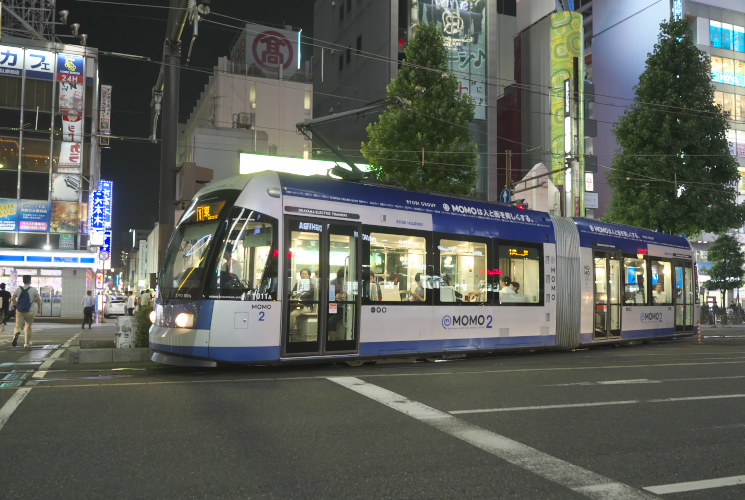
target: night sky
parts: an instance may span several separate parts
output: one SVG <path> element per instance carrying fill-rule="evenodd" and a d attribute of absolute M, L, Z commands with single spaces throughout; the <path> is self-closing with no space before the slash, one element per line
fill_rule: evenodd
<path fill-rule="evenodd" d="M 57 0 L 57 10 L 69 10 L 68 24 L 80 23 L 80 33 L 88 34 L 88 46 L 103 51 L 150 57 L 150 62 L 100 55 L 99 70 L 101 84 L 112 85 L 112 134 L 124 139 L 111 141 L 112 148 L 101 152 L 101 177 L 114 182 L 113 242 L 114 266 L 120 265 L 118 255 L 130 241 L 129 229 L 151 229 L 158 216 L 160 146 L 147 140 L 152 132 L 150 103 L 152 92 L 159 72 L 168 14 L 168 0 Z M 288 25 L 303 29 L 303 36 L 312 36 L 313 0 L 211 0 L 211 13 L 199 23 L 199 36 L 195 42 L 189 65 L 184 67 L 192 32 L 188 23 L 182 35 L 182 63 L 179 116 L 181 122 L 186 122 L 219 57 L 226 56 L 239 33 L 240 20 L 277 27 Z M 304 40 L 301 48 L 303 61 L 311 55 L 310 38 Z M 57 35 L 68 35 L 70 31 L 68 26 L 57 26 Z M 60 36 L 62 43 L 78 44 L 75 38 Z"/>

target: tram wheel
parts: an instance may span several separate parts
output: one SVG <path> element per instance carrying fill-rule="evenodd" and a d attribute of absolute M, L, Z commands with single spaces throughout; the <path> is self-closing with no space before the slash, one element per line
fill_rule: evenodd
<path fill-rule="evenodd" d="M 353 367 L 357 367 L 361 366 L 365 364 L 365 361 L 363 360 L 352 360 L 348 361 L 345 361 L 345 363 L 349 366 Z"/>

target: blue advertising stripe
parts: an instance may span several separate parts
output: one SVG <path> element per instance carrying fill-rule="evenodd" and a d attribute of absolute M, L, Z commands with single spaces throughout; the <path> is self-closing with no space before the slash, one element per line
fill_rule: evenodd
<path fill-rule="evenodd" d="M 51 256 L 47 257 L 43 256 L 27 256 L 27 262 L 52 262 L 52 258 Z"/>
<path fill-rule="evenodd" d="M 367 356 L 391 355 L 405 353 L 452 352 L 484 351 L 502 348 L 537 347 L 554 346 L 556 343 L 555 336 L 546 336 L 494 337 L 484 338 L 454 339 L 390 342 L 366 342 L 360 344 L 360 355 Z"/>
<path fill-rule="evenodd" d="M 94 264 L 96 259 L 94 258 L 81 258 L 80 261 L 82 263 L 87 263 Z"/>
<path fill-rule="evenodd" d="M 280 350 L 279 346 L 259 346 L 257 347 L 209 347 L 209 355 L 210 359 L 218 361 L 235 362 L 267 362 L 278 361 L 280 358 Z"/>
<path fill-rule="evenodd" d="M 173 354 L 178 354 L 186 356 L 191 356 L 205 358 L 209 358 L 209 348 L 205 346 L 174 346 L 154 343 L 150 341 L 150 348 L 156 351 Z"/>
<path fill-rule="evenodd" d="M 21 262 L 25 261 L 23 256 L 13 255 L 0 255 L 0 261 L 13 262 Z"/>
<path fill-rule="evenodd" d="M 647 249 L 647 244 L 653 244 L 685 250 L 692 255 L 689 242 L 683 237 L 656 232 L 646 229 L 601 222 L 596 220 L 579 218 L 573 218 L 579 232 L 581 247 L 592 247 L 600 244 L 619 249 L 622 252 L 636 254 L 639 249 Z"/>
<path fill-rule="evenodd" d="M 298 176 L 290 174 L 278 173 L 285 195 L 378 208 L 382 211 L 387 209 L 427 214 L 431 214 L 434 231 L 493 237 L 540 243 L 555 243 L 553 225 L 547 213 L 525 210 L 510 206 L 469 199 L 452 198 L 444 195 L 414 192 L 371 185 L 366 185 L 336 180 L 321 176 Z"/>

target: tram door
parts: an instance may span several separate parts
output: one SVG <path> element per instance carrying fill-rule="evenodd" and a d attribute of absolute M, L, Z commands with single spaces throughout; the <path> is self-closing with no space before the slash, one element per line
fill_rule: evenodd
<path fill-rule="evenodd" d="M 284 308 L 284 336 L 285 354 L 322 355 L 331 353 L 356 352 L 358 348 L 358 312 L 359 247 L 357 240 L 359 226 L 355 224 L 333 223 L 320 219 L 288 218 L 285 250 L 286 262 Z"/>
<path fill-rule="evenodd" d="M 695 302 L 694 277 L 692 265 L 688 262 L 679 261 L 674 263 L 674 269 L 675 291 L 674 295 L 675 321 L 675 330 L 679 332 L 692 332 L 693 328 L 694 306 Z"/>
<path fill-rule="evenodd" d="M 622 261 L 620 253 L 603 251 L 595 251 L 594 257 L 595 296 L 594 301 L 594 331 L 593 336 L 594 340 L 617 337 L 621 336 L 621 291 L 622 287 L 621 278 Z"/>

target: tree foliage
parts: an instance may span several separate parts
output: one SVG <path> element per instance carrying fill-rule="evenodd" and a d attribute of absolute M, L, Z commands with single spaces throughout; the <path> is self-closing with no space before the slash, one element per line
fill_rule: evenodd
<path fill-rule="evenodd" d="M 738 240 L 732 235 L 724 234 L 719 236 L 715 242 L 709 247 L 708 254 L 708 258 L 713 264 L 709 272 L 710 279 L 706 284 L 707 289 L 722 291 L 722 307 L 725 307 L 724 300 L 725 291 L 733 289 L 739 288 L 745 284 L 745 254 L 740 247 Z"/>
<path fill-rule="evenodd" d="M 459 82 L 448 69 L 448 58 L 440 31 L 433 25 L 421 23 L 417 27 L 415 35 L 405 50 L 405 60 L 396 78 L 387 87 L 389 98 L 398 98 L 407 104 L 403 106 L 390 106 L 380 117 L 379 122 L 370 124 L 367 129 L 369 142 L 362 144 L 362 153 L 381 180 L 398 180 L 409 190 L 432 190 L 472 195 L 479 175 L 475 167 L 478 158 L 477 147 L 472 138 L 469 125 L 474 119 L 474 103 L 470 96 L 459 92 Z"/>
<path fill-rule="evenodd" d="M 607 179 L 613 194 L 606 220 L 644 227 L 673 234 L 697 235 L 702 232 L 722 233 L 730 228 L 741 226 L 745 220 L 745 207 L 736 205 L 737 162 L 730 154 L 726 138 L 727 121 L 720 107 L 714 104 L 710 57 L 695 46 L 688 19 L 662 23 L 658 40 L 635 89 L 635 101 L 620 119 L 614 130 L 620 148 Z"/>

